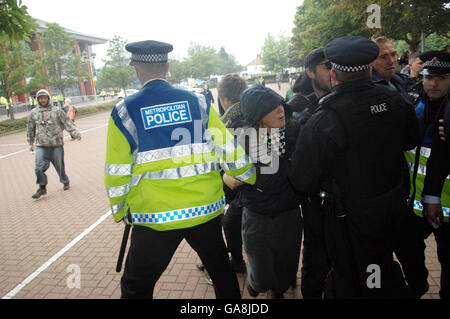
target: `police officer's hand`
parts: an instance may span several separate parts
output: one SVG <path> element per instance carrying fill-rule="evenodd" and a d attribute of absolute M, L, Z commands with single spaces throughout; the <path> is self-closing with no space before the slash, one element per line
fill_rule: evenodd
<path fill-rule="evenodd" d="M 33 152 L 34 150 L 34 145 L 29 145 L 29 148 L 28 148 L 30 152 Z"/>
<path fill-rule="evenodd" d="M 242 185 L 244 183 L 235 178 L 227 175 L 228 174 L 224 174 L 223 176 L 223 180 L 226 185 L 231 189 L 233 190 L 238 187 Z"/>
<path fill-rule="evenodd" d="M 439 227 L 441 225 L 443 218 L 443 213 L 442 208 L 440 204 L 431 204 L 423 203 L 423 213 L 424 215 L 427 219 L 430 224 L 435 228 Z"/>
<path fill-rule="evenodd" d="M 445 142 L 446 140 L 445 136 L 444 127 L 443 125 L 444 121 L 445 120 L 441 119 L 439 121 L 440 125 L 438 127 L 438 132 L 441 140 Z"/>

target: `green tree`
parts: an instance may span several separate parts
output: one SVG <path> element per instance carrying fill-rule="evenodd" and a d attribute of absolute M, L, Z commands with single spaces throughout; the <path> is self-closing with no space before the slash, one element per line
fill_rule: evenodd
<path fill-rule="evenodd" d="M 87 76 L 86 65 L 75 53 L 74 40 L 62 27 L 55 23 L 49 23 L 46 30 L 42 33 L 42 42 L 45 58 L 45 63 L 47 68 L 49 80 L 49 84 L 59 89 L 64 96 L 65 89 L 76 83 L 80 76 Z"/>
<path fill-rule="evenodd" d="M 172 83 L 177 83 L 185 79 L 189 76 L 189 73 L 187 63 L 174 59 L 169 59 L 170 66 L 168 80 Z"/>
<path fill-rule="evenodd" d="M 21 94 L 36 91 L 37 88 L 43 87 L 48 84 L 48 77 L 45 71 L 45 64 L 40 52 L 38 51 L 32 51 L 28 43 L 21 41 L 15 45 L 10 53 L 11 57 L 9 69 L 11 70 L 8 86 L 9 91 L 15 94 Z"/>
<path fill-rule="evenodd" d="M 349 10 L 339 7 L 337 3 L 330 2 L 330 0 L 304 0 L 303 4 L 298 7 L 294 20 L 294 27 L 291 41 L 293 48 L 292 53 L 299 59 L 304 59 L 309 52 L 318 47 L 323 47 L 332 40 L 339 37 L 352 35 L 369 36 L 368 32 L 361 31 L 360 25 L 357 18 L 350 16 Z"/>
<path fill-rule="evenodd" d="M 129 55 L 125 49 L 127 41 L 119 36 L 116 35 L 108 42 L 107 59 L 103 61 L 105 64 L 99 76 L 99 81 L 102 87 L 119 87 L 123 89 L 126 95 L 126 89 L 136 78 L 135 71 L 133 67 L 129 65 L 130 60 Z"/>
<path fill-rule="evenodd" d="M 218 74 L 219 68 L 220 60 L 214 48 L 210 46 L 203 46 L 195 43 L 191 43 L 188 49 L 187 58 L 183 61 L 186 65 L 188 72 L 188 76 L 193 78 L 202 77 L 207 77 L 213 74 Z"/>
<path fill-rule="evenodd" d="M 32 31 L 36 29 L 37 24 L 33 18 L 28 14 L 26 5 L 22 5 L 22 1 L 12 0 L 0 0 L 0 42 L 7 45 L 12 42 L 16 42 L 24 39 L 28 37 Z"/>
<path fill-rule="evenodd" d="M 288 60 L 289 50 L 289 43 L 290 41 L 288 37 L 284 35 L 279 35 L 277 40 L 272 34 L 269 33 L 265 40 L 262 50 L 261 56 L 262 62 L 266 71 L 270 71 L 275 72 L 282 71 L 288 67 L 289 59 Z"/>
<path fill-rule="evenodd" d="M 434 33 L 428 36 L 425 41 L 425 50 L 443 50 L 447 44 L 448 45 L 450 42 L 449 40 L 450 36 L 450 31 L 449 33 L 448 31 L 447 36 L 439 36 L 438 34 Z"/>
<path fill-rule="evenodd" d="M 403 40 L 409 45 L 411 53 L 419 50 L 422 37 L 425 38 L 434 33 L 440 36 L 449 38 L 448 31 L 450 28 L 450 8 L 448 0 L 379 0 L 375 3 L 380 6 L 381 12 L 381 28 L 377 29 L 370 29 L 366 24 L 369 15 L 366 11 L 368 6 L 375 2 L 372 0 L 363 0 L 359 1 L 347 0 L 330 0 L 330 2 L 347 11 L 353 18 L 357 20 L 361 31 L 372 33 L 379 33 L 395 40 Z"/>
<path fill-rule="evenodd" d="M 219 74 L 227 74 L 237 72 L 243 71 L 243 67 L 237 62 L 235 57 L 225 51 L 224 47 L 221 47 L 217 54 L 219 58 Z"/>
<path fill-rule="evenodd" d="M 10 98 L 11 96 L 30 92 L 36 88 L 35 85 L 39 86 L 43 86 L 47 83 L 46 78 L 39 73 L 39 69 L 43 64 L 42 59 L 36 55 L 40 53 L 32 52 L 29 47 L 24 41 L 16 42 L 0 43 L 0 96 Z M 13 112 L 11 113 L 11 118 L 14 119 Z"/>

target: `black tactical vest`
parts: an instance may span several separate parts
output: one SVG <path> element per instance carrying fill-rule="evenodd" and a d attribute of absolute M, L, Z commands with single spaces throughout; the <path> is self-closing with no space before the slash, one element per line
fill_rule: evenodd
<path fill-rule="evenodd" d="M 404 166 L 404 161 L 403 151 L 406 143 L 407 111 L 408 106 L 403 100 L 400 94 L 380 85 L 371 84 L 357 85 L 344 84 L 341 88 L 336 88 L 335 92 L 320 101 L 320 109 L 329 109 L 336 113 L 341 124 L 336 125 L 344 125 L 345 135 L 345 146 L 343 151 L 339 153 L 336 160 L 332 165 L 332 174 L 336 179 L 345 199 L 365 199 L 380 195 L 392 189 L 400 184 L 402 180 L 402 170 Z"/>

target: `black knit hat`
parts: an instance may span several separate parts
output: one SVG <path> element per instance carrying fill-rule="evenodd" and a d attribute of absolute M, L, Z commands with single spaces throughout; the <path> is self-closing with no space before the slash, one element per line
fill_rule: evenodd
<path fill-rule="evenodd" d="M 277 93 L 273 90 L 267 87 L 260 85 L 254 85 L 241 93 L 240 98 L 240 107 L 245 121 L 250 124 L 253 125 L 260 121 L 264 116 L 271 112 L 280 105 L 284 103 L 284 99 Z"/>

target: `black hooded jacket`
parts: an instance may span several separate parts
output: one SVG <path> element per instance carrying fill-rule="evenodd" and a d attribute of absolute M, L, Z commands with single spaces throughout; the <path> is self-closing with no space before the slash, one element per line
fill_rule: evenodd
<path fill-rule="evenodd" d="M 249 185 L 245 184 L 239 188 L 241 191 L 241 201 L 243 206 L 256 213 L 263 215 L 268 215 L 275 217 L 283 212 L 297 208 L 300 204 L 301 198 L 294 190 L 288 178 L 288 173 L 291 163 L 291 156 L 294 150 L 299 130 L 299 123 L 293 120 L 289 120 L 286 125 L 285 136 L 285 152 L 282 156 L 278 156 L 278 169 L 269 174 L 267 172 L 269 165 L 259 162 L 252 161 L 257 171 L 257 177 L 254 185 Z M 259 120 L 278 106 L 280 102 L 274 92 L 267 91 L 267 95 L 263 98 L 257 93 L 248 100 L 241 98 L 241 109 L 244 119 L 240 123 L 236 123 L 236 127 L 242 127 L 244 130 L 248 128 L 257 128 Z M 250 153 L 250 138 L 245 138 L 241 135 L 240 142 L 249 156 Z M 246 104 L 247 107 L 243 107 L 243 99 Z M 272 163 L 272 167 L 277 166 Z"/>
<path fill-rule="evenodd" d="M 314 112 L 317 107 L 319 100 L 316 95 L 311 84 L 311 80 L 304 71 L 299 77 L 294 85 L 293 90 L 294 94 L 294 98 L 287 102 L 286 110 L 288 117 L 292 116 L 294 119 L 299 120 L 302 118 L 305 112 L 311 113 Z"/>

